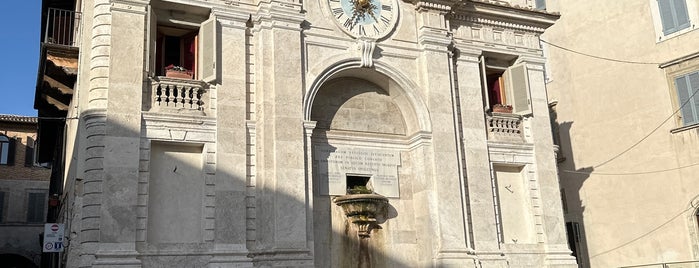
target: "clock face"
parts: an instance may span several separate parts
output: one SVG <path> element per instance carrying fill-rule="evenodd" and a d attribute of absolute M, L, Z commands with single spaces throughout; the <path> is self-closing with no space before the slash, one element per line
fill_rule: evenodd
<path fill-rule="evenodd" d="M 378 39 L 384 37 L 392 30 L 397 18 L 397 5 L 394 0 L 328 0 L 332 14 L 336 21 L 346 32 L 355 37 L 364 36 Z"/>

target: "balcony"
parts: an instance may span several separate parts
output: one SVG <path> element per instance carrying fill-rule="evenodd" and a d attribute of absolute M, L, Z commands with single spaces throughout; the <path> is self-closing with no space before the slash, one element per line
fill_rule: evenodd
<path fill-rule="evenodd" d="M 46 17 L 43 40 L 45 44 L 57 45 L 61 46 L 78 47 L 79 45 L 80 27 L 81 17 L 81 13 L 73 11 L 53 8 L 48 8 Z"/>
<path fill-rule="evenodd" d="M 488 140 L 518 143 L 524 142 L 524 138 L 522 128 L 522 118 L 520 115 L 508 113 L 490 113 L 486 117 L 488 136 Z"/>
<path fill-rule="evenodd" d="M 57 132 L 64 123 L 59 118 L 65 118 L 69 111 L 75 84 L 77 80 L 81 22 L 81 13 L 65 9 L 60 9 L 49 5 L 42 15 L 42 38 L 37 79 L 37 83 L 34 101 L 34 108 L 38 110 L 39 122 L 39 129 L 38 138 L 39 148 L 38 157 L 40 162 L 49 162 L 53 160 L 54 147 L 58 140 L 62 138 L 61 134 Z M 51 2 L 58 5 L 63 2 Z M 69 6 L 63 4 L 60 6 Z"/>
<path fill-rule="evenodd" d="M 174 78 L 159 76 L 151 80 L 150 94 L 149 95 L 152 101 L 150 103 L 150 111 L 161 112 L 176 112 L 174 113 L 185 112 L 199 114 L 204 113 L 207 83 L 197 80 Z"/>

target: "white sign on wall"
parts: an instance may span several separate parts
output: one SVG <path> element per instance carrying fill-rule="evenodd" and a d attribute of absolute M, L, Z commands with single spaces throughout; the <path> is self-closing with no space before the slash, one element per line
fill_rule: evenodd
<path fill-rule="evenodd" d="M 43 252 L 62 252 L 64 248 L 64 224 L 52 223 L 46 223 L 45 226 L 44 231 L 43 248 Z"/>
<path fill-rule="evenodd" d="M 398 167 L 400 164 L 400 153 L 396 150 L 380 150 L 361 148 L 337 148 L 330 146 L 314 146 L 314 156 L 316 172 L 316 176 L 320 181 L 320 195 L 343 195 L 347 194 L 347 175 L 362 175 L 370 177 L 370 182 L 375 193 L 388 197 L 399 198 Z"/>

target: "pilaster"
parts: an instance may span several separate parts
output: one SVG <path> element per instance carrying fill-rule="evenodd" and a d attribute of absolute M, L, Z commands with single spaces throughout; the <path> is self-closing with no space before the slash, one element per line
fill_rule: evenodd
<path fill-rule="evenodd" d="M 531 134 L 533 138 L 535 156 L 535 166 L 539 187 L 540 197 L 533 204 L 541 208 L 543 230 L 545 234 L 546 252 L 546 264 L 550 267 L 576 267 L 575 260 L 570 254 L 568 247 L 560 194 L 560 190 L 550 121 L 544 76 L 544 58 L 520 57 L 519 62 L 526 63 L 530 88 L 530 92 L 533 115 L 530 120 L 531 128 Z"/>
<path fill-rule="evenodd" d="M 255 265 L 274 267 L 308 267 L 313 266 L 307 231 L 308 225 L 308 199 L 305 161 L 302 155 L 305 139 L 303 124 L 303 68 L 301 24 L 304 18 L 300 11 L 300 1 L 284 2 L 273 1 L 260 3 L 260 9 L 255 16 L 256 25 L 254 34 L 257 39 L 256 64 L 256 84 L 255 99 L 257 121 L 256 130 L 256 161 L 257 165 L 256 188 L 257 235 L 256 247 L 252 253 Z"/>
<path fill-rule="evenodd" d="M 506 264 L 499 247 L 499 243 L 492 183 L 486 125 L 484 124 L 485 116 L 482 87 L 480 75 L 479 57 L 482 51 L 474 50 L 466 47 L 456 46 L 457 56 L 455 60 L 458 91 L 461 123 L 460 129 L 461 135 L 460 140 L 463 147 L 465 186 L 467 193 L 466 209 L 470 212 L 470 229 L 471 239 L 470 243 L 478 257 L 480 263 L 486 267 L 505 267 Z"/>
<path fill-rule="evenodd" d="M 141 267 L 141 263 L 136 257 L 137 252 L 135 248 L 137 219 L 135 207 L 137 207 L 140 149 L 142 90 L 143 84 L 144 38 L 134 38 L 134 36 L 145 36 L 145 18 L 148 1 L 110 1 L 109 11 L 110 23 L 119 27 L 109 27 L 109 45 L 97 49 L 108 49 L 109 53 L 105 61 L 107 73 L 105 80 L 108 87 L 100 91 L 105 92 L 106 115 L 103 158 L 102 204 L 100 216 L 99 243 L 93 267 Z"/>
<path fill-rule="evenodd" d="M 432 242 L 432 256 L 424 256 L 432 259 L 431 266 L 455 266 L 464 267 L 473 263 L 471 252 L 467 246 L 467 217 L 461 206 L 465 191 L 462 181 L 459 148 L 456 142 L 457 126 L 451 61 L 448 48 L 452 42 L 447 30 L 444 16 L 449 9 L 447 5 L 419 2 L 417 18 L 418 26 L 418 42 L 423 51 L 418 60 L 422 75 L 422 81 L 433 126 L 431 158 L 432 178 L 426 179 L 427 188 L 414 194 L 415 201 L 428 205 L 427 215 L 416 215 L 418 222 L 435 237 L 424 240 Z"/>
<path fill-rule="evenodd" d="M 246 24 L 249 15 L 227 12 L 215 9 L 211 12 L 220 24 L 220 55 L 218 55 L 221 69 L 220 83 L 216 85 L 217 97 L 215 112 L 217 131 L 216 135 L 215 216 L 214 256 L 209 262 L 209 268 L 240 267 L 244 263 L 252 267 L 251 260 L 246 256 L 249 252 L 246 246 L 246 215 L 247 143 L 246 110 L 247 72 L 246 51 L 247 47 Z"/>

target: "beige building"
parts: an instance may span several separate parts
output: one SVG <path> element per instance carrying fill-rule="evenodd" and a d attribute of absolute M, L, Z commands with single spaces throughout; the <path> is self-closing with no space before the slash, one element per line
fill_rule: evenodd
<path fill-rule="evenodd" d="M 69 243 L 61 258 L 67 267 L 576 267 L 567 246 L 544 79 L 544 60 L 538 37 L 560 16 L 543 11 L 536 1 L 451 1 L 344 0 L 284 1 L 85 0 L 76 2 L 44 1 L 46 30 L 37 102 L 42 117 L 65 117 L 65 146 L 60 146 L 61 127 L 53 137 L 39 137 L 55 145 L 66 158 L 54 157 L 66 169 L 56 182 L 62 202 L 57 221 L 66 223 Z M 62 3 L 69 13 L 52 8 Z M 53 25 L 65 21 L 68 28 Z"/>
<path fill-rule="evenodd" d="M 37 138 L 37 118 L 24 116 L 0 114 L 0 263 L 4 267 L 28 268 L 39 267 L 41 259 L 41 253 L 40 234 L 43 230 L 49 203 L 48 191 L 50 170 L 42 166 L 35 157 L 35 142 Z"/>
<path fill-rule="evenodd" d="M 699 260 L 699 241 L 697 216 L 699 205 L 698 155 L 699 94 L 695 95 L 699 87 L 699 51 L 697 44 L 699 33 L 695 26 L 699 20 L 699 0 L 661 0 L 615 1 L 592 0 L 588 1 L 555 1 L 549 4 L 549 10 L 560 12 L 561 18 L 546 33 L 542 39 L 553 45 L 544 45 L 548 53 L 547 86 L 549 99 L 558 101 L 555 106 L 564 160 L 559 165 L 560 179 L 566 201 L 566 219 L 581 267 L 615 267 L 648 264 L 656 265 L 640 267 L 695 267 L 696 263 L 672 263 Z"/>

